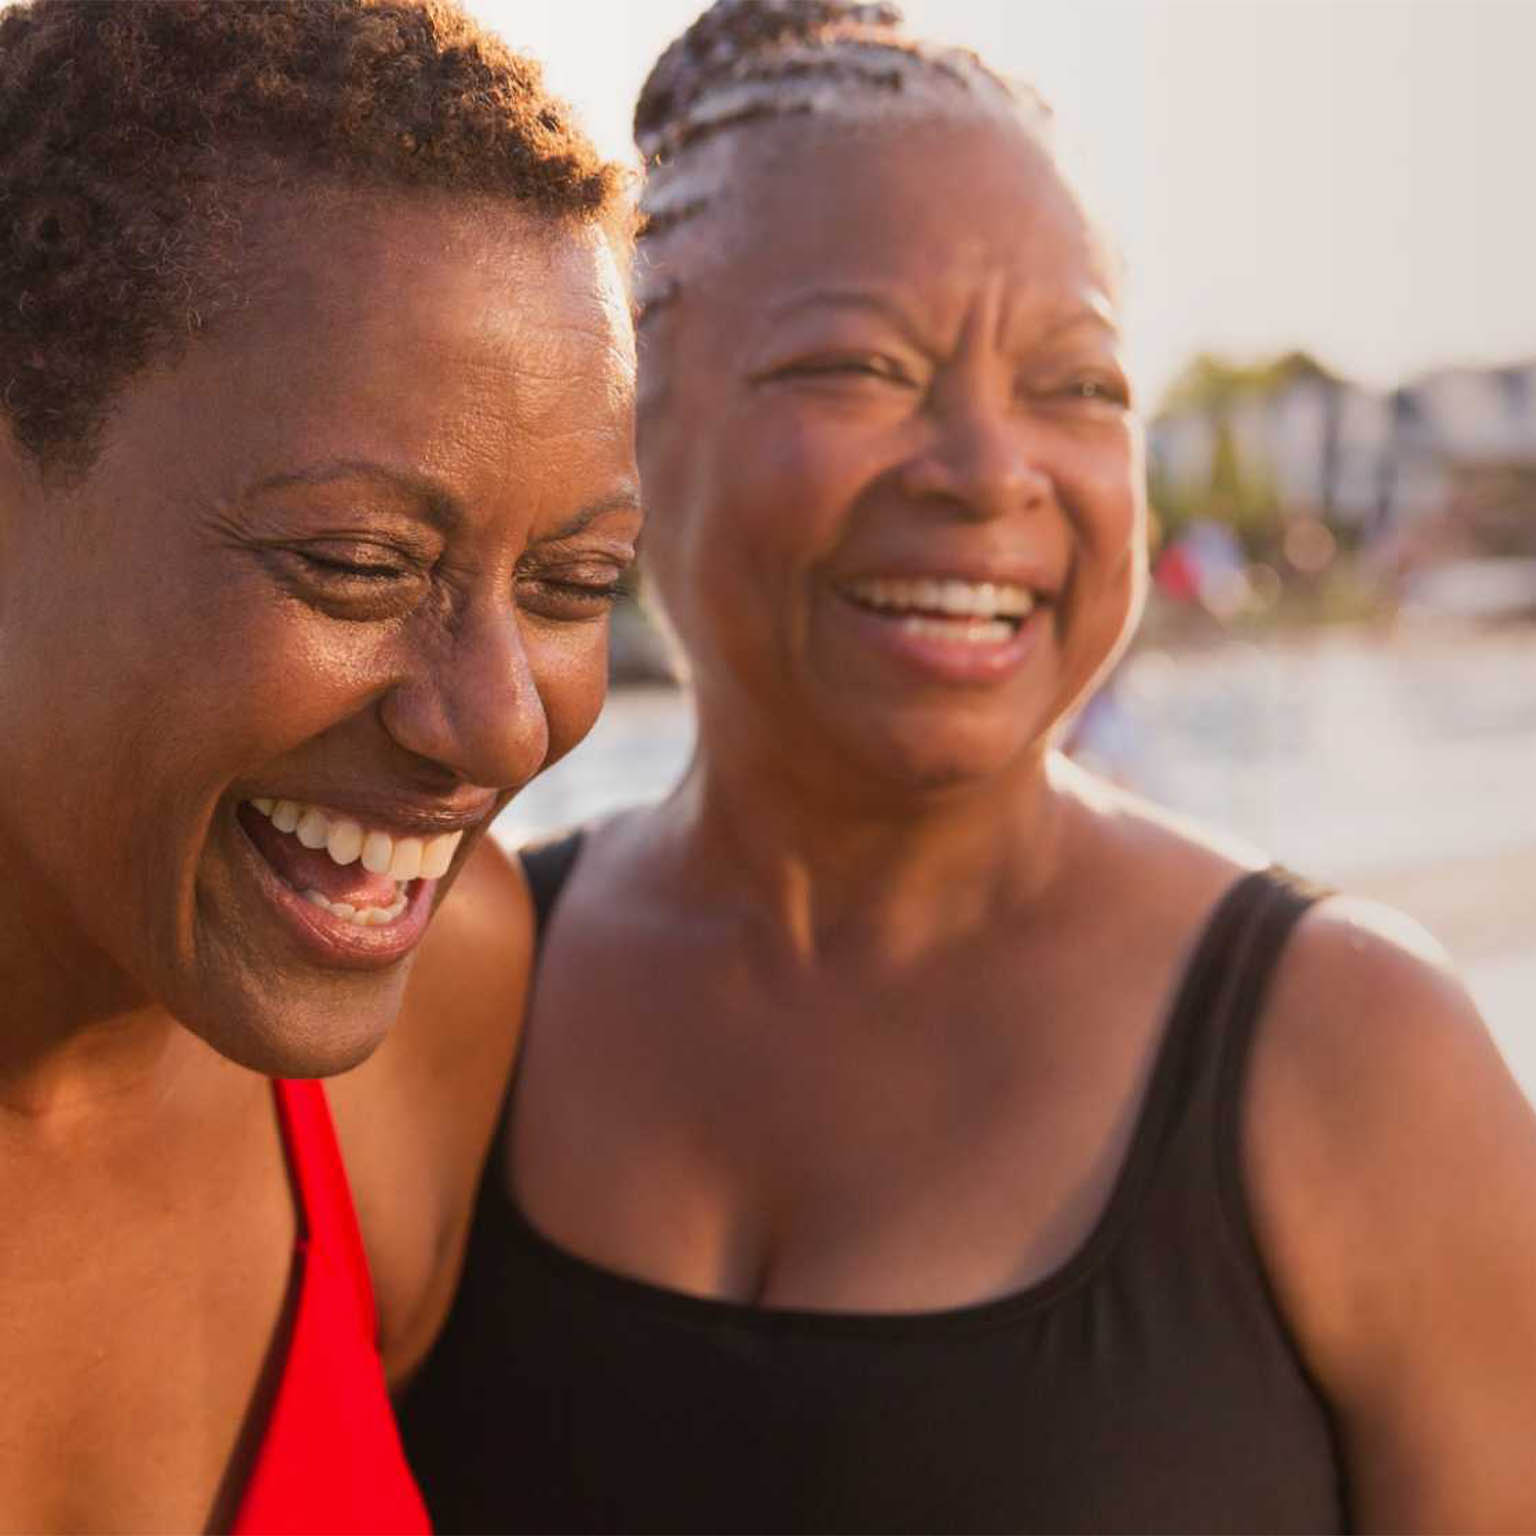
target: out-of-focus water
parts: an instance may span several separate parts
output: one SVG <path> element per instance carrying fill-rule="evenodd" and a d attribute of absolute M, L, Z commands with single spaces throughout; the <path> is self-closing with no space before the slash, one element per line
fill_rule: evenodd
<path fill-rule="evenodd" d="M 1526 1092 L 1536 1098 L 1536 630 L 1473 632 L 1423 629 L 1385 639 L 1335 631 L 1283 643 L 1226 643 L 1198 653 L 1143 651 L 1126 663 L 1093 739 L 1106 766 L 1154 800 L 1249 839 L 1308 876 L 1391 900 L 1423 921 L 1450 947 Z M 615 694 L 589 740 L 520 795 L 497 822 L 497 836 L 509 844 L 663 795 L 685 767 L 694 734 L 686 697 L 668 689 L 643 689 Z"/>

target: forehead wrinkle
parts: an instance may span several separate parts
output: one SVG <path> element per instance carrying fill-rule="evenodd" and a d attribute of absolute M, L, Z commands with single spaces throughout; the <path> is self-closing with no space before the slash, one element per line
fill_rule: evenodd
<path fill-rule="evenodd" d="M 1091 329 L 1106 337 L 1118 348 L 1123 338 L 1118 316 L 1110 299 L 1103 291 L 1095 287 L 1077 293 L 1061 313 L 1044 321 L 1043 327 L 1033 339 L 1035 345 L 1044 345 L 1060 340 L 1074 331 Z M 1017 310 L 1028 305 L 1017 293 L 1006 296 L 999 310 L 997 336 L 1000 344 L 1005 345 L 1017 322 Z"/>

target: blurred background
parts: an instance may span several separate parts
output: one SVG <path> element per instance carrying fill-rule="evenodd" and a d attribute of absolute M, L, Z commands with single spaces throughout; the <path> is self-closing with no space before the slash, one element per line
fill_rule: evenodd
<path fill-rule="evenodd" d="M 1536 0 L 906 0 L 914 29 L 977 48 L 995 66 L 1031 80 L 1054 105 L 1065 159 L 1126 258 L 1131 357 L 1148 426 L 1156 535 L 1153 602 L 1135 648 L 1071 733 L 1077 756 L 1149 797 L 1247 836 L 1304 874 L 1393 902 L 1424 922 L 1454 954 L 1525 1089 L 1536 1097 L 1536 210 L 1529 159 L 1536 137 Z M 670 678 L 665 646 L 633 605 L 615 621 L 615 693 L 590 740 L 513 802 L 497 829 L 508 843 L 665 792 L 686 763 L 692 737 L 686 694 Z M 697 0 L 586 0 L 579 5 L 471 0 L 471 10 L 535 57 L 612 156 L 631 160 L 628 113 L 654 57 L 699 11 Z"/>

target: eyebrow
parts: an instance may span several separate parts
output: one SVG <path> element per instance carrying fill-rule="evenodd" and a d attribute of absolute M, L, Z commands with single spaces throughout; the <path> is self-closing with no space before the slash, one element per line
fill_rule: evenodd
<path fill-rule="evenodd" d="M 369 460 L 338 460 L 266 477 L 248 486 L 242 494 L 248 496 L 303 485 L 312 486 L 359 478 L 381 482 L 406 494 L 422 506 L 431 522 L 446 534 L 452 532 L 465 521 L 464 508 L 457 498 L 429 477 Z"/>
<path fill-rule="evenodd" d="M 922 347 L 924 343 L 919 327 L 901 305 L 877 292 L 854 288 L 819 288 L 789 298 L 769 308 L 767 315 L 772 321 L 781 321 L 801 311 L 818 307 L 847 309 L 876 314 L 893 324 L 915 345 Z"/>
<path fill-rule="evenodd" d="M 1080 306 L 1051 325 L 1043 339 L 1054 339 L 1062 333 L 1090 324 L 1119 340 L 1122 334 L 1117 315 L 1108 297 L 1096 292 L 1084 299 Z"/>
<path fill-rule="evenodd" d="M 595 522 L 612 513 L 622 511 L 642 511 L 642 502 L 637 487 L 628 485 L 585 506 L 564 524 L 531 542 L 540 544 L 555 543 L 577 536 Z"/>
<path fill-rule="evenodd" d="M 793 297 L 769 309 L 767 313 L 772 320 L 779 321 L 803 310 L 820 307 L 849 309 L 877 314 L 895 324 L 915 344 L 922 346 L 922 337 L 912 319 L 900 305 L 878 293 L 859 289 L 826 288 L 813 290 Z M 1077 308 L 1051 324 L 1042 340 L 1051 340 L 1068 330 L 1091 324 L 1119 340 L 1122 333 L 1111 302 L 1105 294 L 1095 292 L 1085 297 Z"/>
<path fill-rule="evenodd" d="M 429 520 L 444 534 L 451 534 L 467 520 L 462 502 L 432 478 L 369 460 L 336 460 L 267 477 L 246 488 L 245 496 L 301 485 L 321 485 L 343 480 L 361 478 L 381 482 L 408 495 L 423 508 Z M 587 505 L 556 529 L 534 541 L 538 543 L 555 542 L 577 536 L 597 520 L 616 511 L 640 511 L 642 505 L 638 487 L 628 484 Z"/>

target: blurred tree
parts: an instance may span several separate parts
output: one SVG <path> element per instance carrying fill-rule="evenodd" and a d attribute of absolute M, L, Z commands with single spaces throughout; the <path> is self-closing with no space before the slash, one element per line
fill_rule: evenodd
<path fill-rule="evenodd" d="M 1244 453 L 1233 421 L 1241 409 L 1271 401 L 1296 386 L 1310 386 L 1319 392 L 1323 415 L 1319 470 L 1320 505 L 1307 509 L 1332 525 L 1345 382 L 1310 354 L 1300 350 L 1252 363 L 1239 363 L 1209 352 L 1196 355 L 1167 389 L 1153 423 L 1178 416 L 1199 416 L 1208 423 L 1212 442 L 1207 483 L 1178 482 L 1154 454 L 1149 478 L 1152 499 L 1164 537 L 1175 537 L 1191 522 L 1208 517 L 1225 523 L 1236 532 L 1251 556 L 1264 559 L 1275 554 L 1283 536 L 1284 515 L 1272 466 L 1252 452 Z"/>

